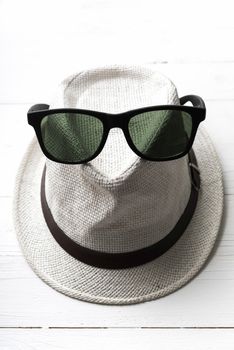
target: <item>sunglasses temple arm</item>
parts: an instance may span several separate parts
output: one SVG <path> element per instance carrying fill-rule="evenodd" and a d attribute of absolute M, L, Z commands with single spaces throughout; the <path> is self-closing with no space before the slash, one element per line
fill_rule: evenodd
<path fill-rule="evenodd" d="M 28 113 L 34 112 L 38 111 L 45 110 L 49 109 L 49 105 L 47 104 L 35 104 L 37 105 L 33 105 L 29 110 Z"/>
<path fill-rule="evenodd" d="M 180 98 L 180 104 L 183 105 L 187 102 L 191 102 L 192 103 L 194 107 L 199 107 L 205 109 L 205 104 L 202 98 L 196 95 L 187 95 Z"/>

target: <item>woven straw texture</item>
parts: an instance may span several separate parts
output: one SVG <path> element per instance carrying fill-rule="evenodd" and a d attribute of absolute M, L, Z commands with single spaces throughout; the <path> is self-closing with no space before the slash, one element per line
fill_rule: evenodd
<path fill-rule="evenodd" d="M 113 128 L 108 136 L 107 143 L 99 156 L 87 164 L 75 166 L 65 165 L 47 160 L 46 194 L 48 202 L 55 220 L 63 231 L 76 242 L 91 249 L 108 252 L 125 252 L 140 249 L 155 243 L 161 239 L 171 231 L 186 207 L 190 193 L 190 181 L 187 157 L 182 158 L 172 162 L 157 162 L 144 161 L 131 151 L 125 139 L 121 129 Z M 176 88 L 172 82 L 158 72 L 146 67 L 117 67 L 101 68 L 82 72 L 70 77 L 63 82 L 60 87 L 63 93 L 63 104 L 67 107 L 76 107 L 114 113 L 144 106 L 162 104 L 179 104 Z M 55 107 L 61 104 L 61 99 L 56 96 L 52 105 Z M 57 138 L 61 134 L 57 127 L 56 132 Z"/>
<path fill-rule="evenodd" d="M 187 156 L 170 162 L 151 162 L 142 160 L 130 150 L 120 129 L 113 129 L 101 154 L 91 162 L 83 165 L 63 165 L 45 159 L 34 136 L 21 163 L 16 180 L 13 208 L 13 217 L 18 239 L 26 259 L 35 272 L 47 283 L 57 290 L 72 297 L 92 302 L 111 304 L 130 304 L 154 299 L 170 293 L 182 286 L 194 276 L 202 266 L 210 253 L 219 230 L 223 209 L 223 191 L 221 167 L 211 141 L 204 128 L 200 127 L 193 147 L 196 155 L 201 174 L 201 188 L 195 213 L 186 231 L 176 244 L 162 256 L 149 263 L 134 268 L 114 270 L 93 267 L 78 261 L 65 252 L 56 242 L 49 231 L 42 215 L 40 201 L 40 182 L 44 164 L 47 163 L 46 194 L 48 202 L 56 222 L 71 238 L 83 245 L 100 251 L 121 252 L 139 249 L 154 243 L 166 235 L 173 227 L 182 213 L 187 203 L 190 190 L 190 182 L 187 163 Z M 80 73 L 68 78 L 62 83 L 51 107 L 77 107 L 115 113 L 145 106 L 172 103 L 179 103 L 176 89 L 172 82 L 149 66 L 115 66 L 101 67 Z"/>

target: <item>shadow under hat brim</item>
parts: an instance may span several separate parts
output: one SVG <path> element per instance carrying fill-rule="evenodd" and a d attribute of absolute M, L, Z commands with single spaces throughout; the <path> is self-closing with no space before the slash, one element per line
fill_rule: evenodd
<path fill-rule="evenodd" d="M 13 202 L 13 218 L 18 240 L 24 255 L 34 272 L 49 285 L 58 291 L 72 297 L 90 302 L 106 304 L 131 304 L 156 299 L 171 293 L 185 284 L 195 276 L 202 267 L 210 254 L 219 231 L 223 212 L 224 198 L 221 166 L 212 142 L 204 127 L 200 126 L 193 147 L 200 171 L 201 185 L 196 210 L 186 230 L 174 246 L 161 256 L 150 262 L 140 266 L 126 269 L 106 269 L 94 267 L 78 261 L 63 250 L 54 239 L 47 226 L 41 210 L 40 193 L 41 178 L 45 161 L 45 157 L 39 147 L 36 137 L 33 138 L 21 162 L 16 178 Z"/>

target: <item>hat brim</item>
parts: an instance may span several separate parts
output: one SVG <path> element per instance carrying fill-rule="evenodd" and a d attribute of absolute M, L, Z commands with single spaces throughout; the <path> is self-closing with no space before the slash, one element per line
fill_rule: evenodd
<path fill-rule="evenodd" d="M 211 140 L 203 126 L 199 128 L 193 147 L 200 170 L 201 184 L 196 210 L 186 230 L 174 246 L 161 256 L 150 262 L 140 266 L 126 269 L 105 269 L 90 266 L 77 260 L 65 252 L 57 243 L 50 232 L 44 219 L 41 208 L 40 195 L 41 176 L 45 162 L 45 157 L 42 153 L 35 136 L 31 142 L 21 162 L 16 178 L 13 203 L 13 218 L 18 240 L 24 255 L 30 266 L 39 277 L 54 289 L 71 297 L 91 302 L 107 304 L 132 304 L 159 298 L 175 291 L 192 279 L 202 267 L 211 252 L 218 234 L 222 218 L 224 199 L 222 172 L 219 160 Z"/>

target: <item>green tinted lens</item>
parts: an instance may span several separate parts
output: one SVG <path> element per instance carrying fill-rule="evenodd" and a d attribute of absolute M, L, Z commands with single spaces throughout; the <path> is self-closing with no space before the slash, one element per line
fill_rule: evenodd
<path fill-rule="evenodd" d="M 73 113 L 59 113 L 49 115 L 43 118 L 41 122 L 41 132 L 44 145 L 47 151 L 57 160 L 67 162 L 79 162 L 87 159 L 94 155 L 100 145 L 103 134 L 103 124 L 99 119 L 89 115 Z"/>
<path fill-rule="evenodd" d="M 139 114 L 131 118 L 129 122 L 129 130 L 130 136 L 136 148 L 150 159 L 160 159 L 172 157 L 182 154 L 186 149 L 192 133 L 192 116 L 186 112 L 177 110 L 156 110 L 154 111 L 150 111 Z"/>

